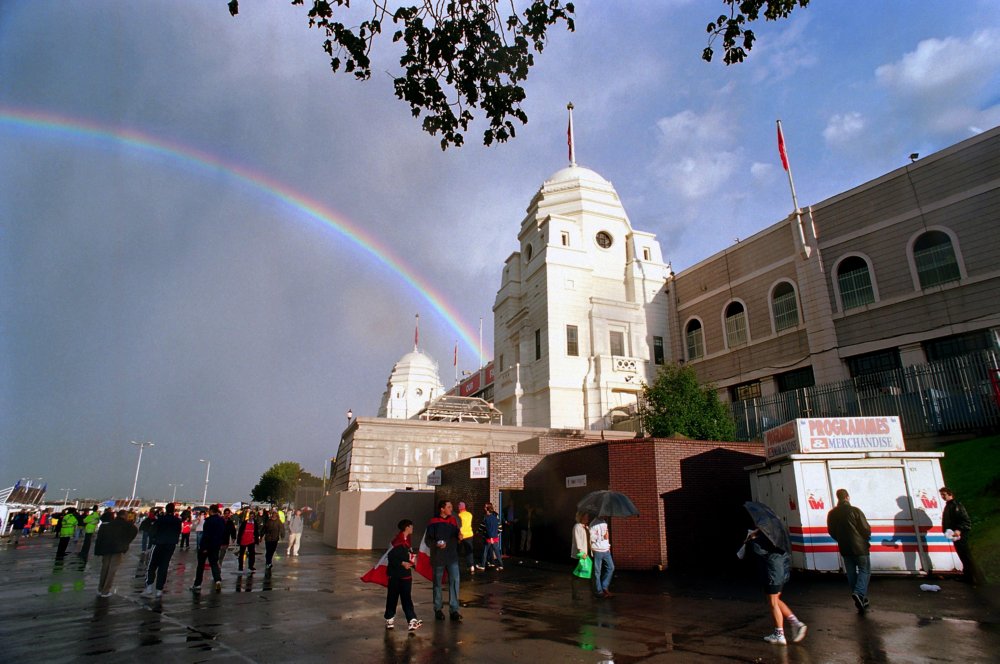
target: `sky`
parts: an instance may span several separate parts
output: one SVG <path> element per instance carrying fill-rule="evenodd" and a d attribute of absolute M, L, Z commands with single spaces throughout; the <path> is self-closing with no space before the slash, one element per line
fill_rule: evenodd
<path fill-rule="evenodd" d="M 525 86 L 528 121 L 509 144 L 481 146 L 482 123 L 468 132 L 465 147 L 444 151 L 394 95 L 390 75 L 399 54 L 387 40 L 376 49 L 371 81 L 331 73 L 320 33 L 308 28 L 304 9 L 283 2 L 241 1 L 239 17 L 230 17 L 224 1 L 72 2 L 6 0 L 0 4 L 0 487 L 40 477 L 54 499 L 129 497 L 135 480 L 139 442 L 155 442 L 143 452 L 137 495 L 164 500 L 200 500 L 210 460 L 209 500 L 243 500 L 270 465 L 289 459 L 317 476 L 337 448 L 348 411 L 375 417 L 392 365 L 413 348 L 415 316 L 420 315 L 420 348 L 436 359 L 447 387 L 458 371 L 478 368 L 480 318 L 485 360 L 492 358 L 493 300 L 528 204 L 545 179 L 567 165 L 566 102 L 573 102 L 577 162 L 613 182 L 635 229 L 656 233 L 667 261 L 682 270 L 786 217 L 793 204 L 776 148 L 775 121 L 781 119 L 800 205 L 814 204 L 904 165 L 912 152 L 926 155 L 1000 124 L 1000 17 L 993 0 L 944 3 L 919 0 L 816 2 L 787 20 L 755 26 L 758 41 L 744 64 L 703 63 L 706 23 L 723 11 L 722 1 L 576 2 L 576 32 L 554 29 Z"/>

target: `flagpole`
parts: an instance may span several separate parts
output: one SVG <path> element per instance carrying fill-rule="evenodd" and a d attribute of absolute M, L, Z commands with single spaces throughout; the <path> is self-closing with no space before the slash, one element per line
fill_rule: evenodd
<path fill-rule="evenodd" d="M 419 314 L 415 314 L 415 325 L 414 348 L 414 352 L 418 351 L 419 345 Z"/>
<path fill-rule="evenodd" d="M 777 127 L 777 134 L 779 153 L 783 167 L 787 173 L 792 199 L 794 211 L 796 218 L 796 225 L 799 236 L 803 257 L 808 258 L 811 253 L 811 249 L 807 243 L 801 217 L 801 209 L 798 203 L 792 174 L 785 144 L 781 122 L 780 119 L 776 121 Z"/>
<path fill-rule="evenodd" d="M 569 114 L 569 118 L 567 134 L 568 145 L 570 166 L 576 166 L 575 151 L 574 139 L 573 118 L 572 113 L 574 106 L 571 101 L 567 106 Z"/>

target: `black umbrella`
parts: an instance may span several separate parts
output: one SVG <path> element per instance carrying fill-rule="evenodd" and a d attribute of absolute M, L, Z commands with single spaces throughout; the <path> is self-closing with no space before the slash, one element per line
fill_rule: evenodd
<path fill-rule="evenodd" d="M 587 494 L 577 505 L 577 511 L 604 517 L 626 517 L 638 515 L 639 512 L 630 499 L 622 493 L 608 490 L 599 490 Z"/>
<path fill-rule="evenodd" d="M 766 538 L 775 546 L 786 552 L 791 552 L 791 547 L 788 532 L 781 518 L 768 506 L 760 502 L 746 501 L 744 506 L 752 517 L 755 525 Z"/>

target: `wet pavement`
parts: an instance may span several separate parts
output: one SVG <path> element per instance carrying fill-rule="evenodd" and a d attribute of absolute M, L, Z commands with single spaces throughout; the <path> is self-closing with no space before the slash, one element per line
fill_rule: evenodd
<path fill-rule="evenodd" d="M 922 579 L 878 577 L 871 582 L 872 611 L 865 617 L 857 616 L 842 578 L 827 576 L 795 577 L 783 596 L 809 628 L 805 641 L 785 647 L 769 645 L 760 639 L 771 630 L 763 599 L 752 579 L 707 580 L 696 574 L 616 573 L 612 599 L 595 599 L 581 582 L 574 583 L 568 567 L 510 559 L 504 572 L 488 571 L 461 582 L 462 623 L 434 621 L 430 583 L 416 576 L 413 593 L 418 616 L 426 622 L 416 633 L 384 629 L 385 588 L 357 580 L 373 565 L 378 554 L 334 551 L 320 543 L 318 535 L 307 533 L 299 558 L 286 558 L 280 546 L 272 574 L 264 574 L 262 554 L 255 576 L 236 576 L 234 556 L 224 559 L 222 593 L 191 594 L 195 551 L 175 552 L 163 599 L 143 598 L 138 542 L 118 572 L 116 594 L 106 600 L 95 596 L 101 561 L 94 556 L 85 566 L 71 554 L 63 565 L 54 565 L 55 540 L 34 538 L 16 549 L 0 544 L 0 661 L 203 662 L 398 662 L 443 663 L 564 662 L 629 664 L 643 662 L 1000 662 L 1000 610 L 994 588 L 975 589 L 953 580 L 932 581 L 943 589 L 936 593 L 920 591 Z"/>

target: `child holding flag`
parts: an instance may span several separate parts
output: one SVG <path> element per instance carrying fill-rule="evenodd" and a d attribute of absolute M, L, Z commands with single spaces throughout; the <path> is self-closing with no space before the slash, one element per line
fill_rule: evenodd
<path fill-rule="evenodd" d="M 413 522 L 404 518 L 398 525 L 399 532 L 392 542 L 390 549 L 387 553 L 387 567 L 388 585 L 386 607 L 384 617 L 386 621 L 386 629 L 393 629 L 397 605 L 401 602 L 404 613 L 408 621 L 408 631 L 415 631 L 423 624 L 416 616 L 411 596 L 413 564 L 411 550 L 411 537 L 413 530 Z"/>

